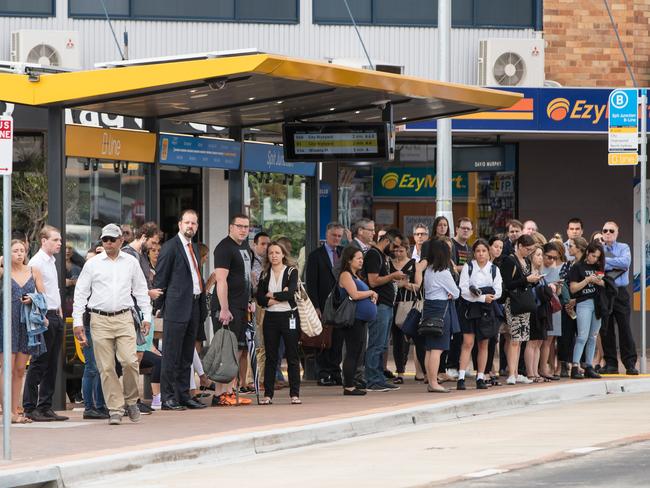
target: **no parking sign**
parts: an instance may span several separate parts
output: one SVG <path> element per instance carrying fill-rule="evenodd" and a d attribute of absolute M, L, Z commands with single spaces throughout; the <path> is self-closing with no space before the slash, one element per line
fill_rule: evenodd
<path fill-rule="evenodd" d="M 0 175 L 11 175 L 12 171 L 13 153 L 13 118 L 10 116 L 0 116 Z"/>

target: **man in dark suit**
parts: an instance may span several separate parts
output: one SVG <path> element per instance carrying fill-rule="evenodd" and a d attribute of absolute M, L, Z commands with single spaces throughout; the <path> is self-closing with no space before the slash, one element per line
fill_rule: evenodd
<path fill-rule="evenodd" d="M 162 245 L 157 263 L 153 287 L 164 290 L 162 310 L 163 324 L 163 356 L 161 372 L 161 390 L 162 410 L 177 410 L 205 408 L 205 405 L 193 400 L 189 392 L 191 368 L 197 332 L 202 317 L 201 306 L 204 301 L 204 286 L 199 267 L 199 248 L 192 240 L 198 228 L 198 214 L 192 209 L 181 212 L 179 220 L 179 233 Z"/>
<path fill-rule="evenodd" d="M 328 296 L 337 282 L 340 266 L 340 258 L 342 251 L 340 244 L 343 236 L 344 227 L 337 222 L 332 222 L 327 225 L 326 236 L 326 241 L 323 245 L 309 254 L 306 264 L 306 284 L 307 292 L 320 317 Z M 332 344 L 331 348 L 323 351 L 317 356 L 316 361 L 318 368 L 318 385 L 325 386 L 342 385 L 341 369 L 343 337 L 338 330 L 334 329 L 332 335 Z"/>

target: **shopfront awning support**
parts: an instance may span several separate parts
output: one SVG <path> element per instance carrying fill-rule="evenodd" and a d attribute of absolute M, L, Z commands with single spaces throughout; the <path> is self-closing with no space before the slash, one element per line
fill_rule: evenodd
<path fill-rule="evenodd" d="M 243 131 L 241 127 L 231 127 L 229 130 L 229 138 L 241 143 L 240 160 L 239 170 L 228 170 L 228 192 L 229 197 L 228 220 L 230 221 L 234 215 L 242 213 L 243 209 L 244 173 L 243 166 L 245 146 L 243 142 Z"/>
<path fill-rule="evenodd" d="M 639 249 L 641 261 L 640 291 L 641 303 L 640 309 L 641 321 L 641 354 L 640 369 L 642 374 L 647 373 L 646 330 L 647 306 L 647 254 L 646 243 L 647 209 L 647 90 L 642 88 L 640 97 L 641 107 L 641 124 L 640 155 L 639 159 L 640 167 L 640 240 L 641 244 Z"/>

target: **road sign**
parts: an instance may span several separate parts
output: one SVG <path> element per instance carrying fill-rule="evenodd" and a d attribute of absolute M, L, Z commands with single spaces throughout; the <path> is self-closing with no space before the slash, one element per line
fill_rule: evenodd
<path fill-rule="evenodd" d="M 13 118 L 10 116 L 0 116 L 0 175 L 9 175 L 12 173 L 13 159 Z"/>
<path fill-rule="evenodd" d="M 610 152 L 637 152 L 638 148 L 638 98 L 636 89 L 618 89 L 611 92 L 609 99 L 608 148 Z"/>
<path fill-rule="evenodd" d="M 627 152 L 623 153 L 623 152 L 619 153 L 613 152 L 608 154 L 608 166 L 622 166 L 637 165 L 639 157 L 636 152 L 632 153 Z"/>

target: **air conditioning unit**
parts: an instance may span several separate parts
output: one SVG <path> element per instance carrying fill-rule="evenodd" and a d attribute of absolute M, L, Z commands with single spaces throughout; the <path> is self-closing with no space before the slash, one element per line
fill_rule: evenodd
<path fill-rule="evenodd" d="M 12 31 L 11 38 L 11 61 L 16 62 L 75 69 L 81 68 L 81 59 L 79 43 L 79 33 L 75 31 L 26 30 Z"/>
<path fill-rule="evenodd" d="M 488 39 L 480 40 L 479 47 L 478 74 L 478 84 L 482 86 L 518 86 L 541 87 L 544 83 L 544 39 Z"/>
<path fill-rule="evenodd" d="M 371 68 L 367 59 L 345 58 L 326 58 L 328 63 L 347 67 L 370 70 Z M 405 66 L 392 64 L 381 61 L 373 61 L 375 71 L 386 72 L 396 74 L 403 74 Z"/>

